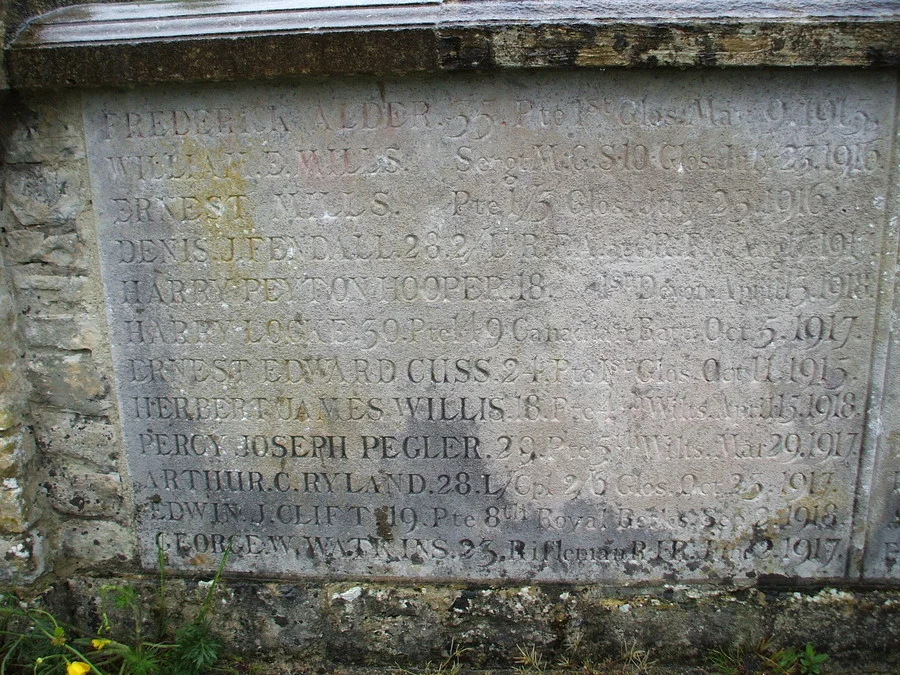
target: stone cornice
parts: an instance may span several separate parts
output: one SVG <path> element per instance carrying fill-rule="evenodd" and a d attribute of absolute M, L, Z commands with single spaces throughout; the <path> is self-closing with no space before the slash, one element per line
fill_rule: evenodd
<path fill-rule="evenodd" d="M 829 1 L 706 3 L 695 0 L 629 3 L 607 1 L 517 2 L 486 0 L 463 2 L 419 2 L 407 0 L 392 3 L 309 0 L 222 0 L 218 2 L 147 2 L 81 5 L 58 10 L 29 21 L 6 50 L 9 86 L 20 89 L 256 79 L 347 74 L 392 74 L 509 68 L 565 67 L 896 66 L 900 61 L 900 4 L 891 0 L 861 3 Z"/>

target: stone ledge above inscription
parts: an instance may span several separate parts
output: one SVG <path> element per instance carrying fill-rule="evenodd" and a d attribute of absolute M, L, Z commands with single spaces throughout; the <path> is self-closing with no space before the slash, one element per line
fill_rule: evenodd
<path fill-rule="evenodd" d="M 900 64 L 899 12 L 895 2 L 744 2 L 727 6 L 696 1 L 633 3 L 611 2 L 435 2 L 353 3 L 285 2 L 249 3 L 235 0 L 209 3 L 120 3 L 71 7 L 37 18 L 25 27 L 6 52 L 11 88 L 111 85 L 175 81 L 226 80 L 328 74 L 430 72 L 443 70 L 575 66 L 867 66 Z"/>

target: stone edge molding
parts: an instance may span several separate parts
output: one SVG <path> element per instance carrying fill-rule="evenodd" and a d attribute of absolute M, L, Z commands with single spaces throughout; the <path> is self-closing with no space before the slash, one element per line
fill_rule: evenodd
<path fill-rule="evenodd" d="M 6 48 L 7 87 L 15 90 L 76 86 L 105 86 L 331 75 L 445 72 L 505 68 L 567 67 L 888 66 L 900 66 L 900 4 L 892 0 L 874 0 L 869 2 L 749 0 L 727 4 L 680 0 L 627 3 L 614 0 L 541 2 L 405 0 L 265 0 L 221 0 L 217 2 L 139 2 L 70 6 L 30 20 Z"/>

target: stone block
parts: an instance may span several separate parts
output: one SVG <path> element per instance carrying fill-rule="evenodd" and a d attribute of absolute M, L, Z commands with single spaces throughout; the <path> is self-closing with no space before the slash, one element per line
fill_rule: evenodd
<path fill-rule="evenodd" d="M 772 631 L 781 643 L 801 645 L 811 641 L 819 652 L 847 654 L 855 652 L 865 659 L 881 660 L 896 652 L 896 646 L 900 641 L 900 626 L 897 622 L 898 601 L 896 597 L 876 592 L 865 593 L 851 592 L 834 588 L 825 588 L 818 591 L 786 593 L 773 605 L 771 614 L 774 618 Z"/>
<path fill-rule="evenodd" d="M 119 454 L 116 428 L 107 418 L 87 416 L 76 413 L 40 409 L 33 411 L 36 442 L 44 455 L 50 458 L 61 457 L 70 457 L 89 462 L 96 471 L 103 473 L 114 473 L 118 470 Z"/>
<path fill-rule="evenodd" d="M 46 552 L 41 532 L 33 531 L 24 534 L 0 535 L 0 577 L 1 581 L 13 586 L 26 584 L 33 581 L 43 573 L 46 567 Z"/>
<path fill-rule="evenodd" d="M 280 583 L 244 583 L 237 581 L 227 581 L 223 584 L 219 601 L 215 606 L 215 623 L 219 634 L 234 637 L 236 646 L 242 653 L 264 656 L 279 652 L 298 653 L 320 651 L 323 647 L 323 633 L 326 627 L 326 621 L 321 610 L 321 591 L 314 586 Z"/>
<path fill-rule="evenodd" d="M 35 229 L 29 230 L 14 230 L 6 233 L 6 257 L 10 262 L 21 263 L 44 263 L 63 268 L 68 268 L 82 274 L 87 270 L 82 254 L 80 241 L 76 233 L 66 233 L 57 235 L 45 233 Z"/>
<path fill-rule="evenodd" d="M 84 159 L 84 145 L 80 131 L 81 122 L 80 95 L 76 92 L 56 92 L 50 95 L 35 94 L 16 104 L 8 106 L 7 111 L 14 121 L 10 132 L 6 139 L 6 161 L 10 164 L 35 164 Z"/>
<path fill-rule="evenodd" d="M 27 265 L 13 268 L 12 276 L 23 312 L 46 312 L 57 313 L 68 309 L 82 309 L 86 292 L 91 283 L 89 277 L 74 275 L 48 274 L 38 265 Z"/>
<path fill-rule="evenodd" d="M 43 165 L 13 165 L 8 168 L 5 183 L 6 202 L 20 224 L 26 226 L 61 223 L 74 220 L 86 207 L 89 197 L 85 194 L 81 167 L 77 164 L 60 164 L 55 166 Z"/>
<path fill-rule="evenodd" d="M 567 611 L 565 599 L 552 589 L 546 589 L 536 586 L 520 586 L 507 588 L 477 588 L 461 590 L 454 594 L 445 621 L 452 629 L 450 633 L 459 647 L 473 647 L 476 654 L 471 658 L 477 663 L 504 663 L 511 666 L 520 646 L 524 649 L 535 649 L 539 654 L 551 652 L 562 628 Z"/>
<path fill-rule="evenodd" d="M 89 353 L 79 352 L 64 355 L 50 354 L 30 354 L 27 361 L 29 377 L 33 387 L 32 396 L 50 406 L 55 408 L 88 415 L 102 415 L 110 409 L 111 405 L 107 397 L 108 387 L 106 380 L 98 371 Z"/>
<path fill-rule="evenodd" d="M 7 477 L 0 480 L 0 532 L 17 534 L 25 532 L 33 521 L 30 505 L 23 486 L 18 477 Z"/>
<path fill-rule="evenodd" d="M 580 629 L 580 652 L 587 658 L 615 658 L 629 645 L 645 650 L 652 656 L 657 644 L 666 644 L 667 658 L 688 662 L 702 662 L 708 650 L 743 645 L 754 647 L 767 637 L 767 624 L 760 619 L 761 605 L 753 598 L 736 600 L 733 595 L 712 590 L 700 591 L 693 597 L 681 597 L 677 602 L 671 588 L 658 593 L 618 598 L 611 597 L 601 589 L 588 591 L 579 601 L 579 612 L 583 619 Z"/>
<path fill-rule="evenodd" d="M 439 591 L 404 587 L 342 584 L 329 586 L 327 590 L 328 616 L 331 621 L 325 637 L 327 654 L 331 659 L 346 663 L 365 663 L 369 658 L 382 662 L 422 662 L 439 658 L 441 651 L 449 641 L 449 633 L 443 620 L 450 605 L 449 599 Z M 457 639 L 464 640 L 463 636 L 457 634 Z"/>
<path fill-rule="evenodd" d="M 61 526 L 59 534 L 60 551 L 63 556 L 74 559 L 83 564 L 96 565 L 107 563 L 124 563 L 131 560 L 134 548 L 134 534 L 131 529 L 118 523 L 101 520 L 93 521 L 87 520 L 77 521 L 71 520 Z"/>
<path fill-rule="evenodd" d="M 20 471 L 33 457 L 33 438 L 28 431 L 21 429 L 13 432 L 9 431 L 0 432 L 0 478 L 11 478 L 17 475 Z"/>
<path fill-rule="evenodd" d="M 22 334 L 25 342 L 32 347 L 47 347 L 74 351 L 95 349 L 101 338 L 102 324 L 94 318 L 84 313 L 76 314 L 61 314 L 39 313 L 35 312 L 27 315 L 21 320 Z"/>
<path fill-rule="evenodd" d="M 50 463 L 45 469 L 46 475 L 42 485 L 51 506 L 61 514 L 85 517 L 101 517 L 117 519 L 122 516 L 124 498 L 121 477 L 117 474 L 107 474 L 86 470 L 84 466 L 76 462 L 56 460 Z"/>
<path fill-rule="evenodd" d="M 0 431 L 6 431 L 15 427 L 22 423 L 26 392 L 28 387 L 18 368 L 0 366 Z"/>

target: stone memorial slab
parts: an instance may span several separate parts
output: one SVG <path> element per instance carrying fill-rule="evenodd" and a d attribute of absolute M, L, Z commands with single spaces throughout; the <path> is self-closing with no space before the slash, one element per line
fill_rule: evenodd
<path fill-rule="evenodd" d="M 744 71 L 571 73 L 167 88 L 86 94 L 85 119 L 119 407 L 136 502 L 143 563 L 155 569 L 159 547 L 177 569 L 213 569 L 230 546 L 229 570 L 275 576 L 350 576 L 589 581 L 717 580 L 771 574 L 808 578 L 844 577 L 860 527 L 852 520 L 861 458 L 872 453 L 866 422 L 871 382 L 885 376 L 872 360 L 889 308 L 878 297 L 883 252 L 897 248 L 885 230 L 896 90 L 890 73 Z"/>

